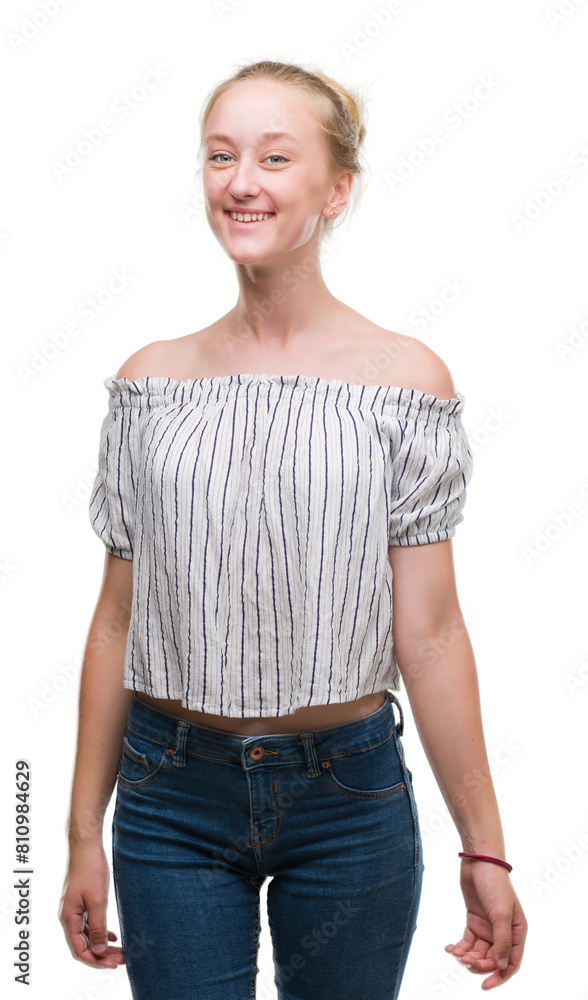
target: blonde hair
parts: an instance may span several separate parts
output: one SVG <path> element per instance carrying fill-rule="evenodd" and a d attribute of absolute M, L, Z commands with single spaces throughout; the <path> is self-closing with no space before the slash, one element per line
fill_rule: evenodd
<path fill-rule="evenodd" d="M 326 137 L 330 172 L 336 175 L 347 171 L 353 174 L 353 185 L 344 215 L 339 222 L 351 215 L 357 206 L 361 192 L 358 182 L 363 180 L 364 168 L 360 159 L 360 148 L 367 133 L 363 121 L 365 100 L 363 96 L 353 92 L 319 71 L 314 71 L 295 64 L 271 61 L 259 61 L 244 66 L 233 75 L 215 86 L 207 99 L 200 116 L 200 138 L 199 155 L 203 154 L 208 119 L 218 99 L 240 82 L 252 80 L 269 80 L 299 87 L 313 99 L 318 124 Z M 333 219 L 323 217 L 320 239 L 334 230 Z"/>

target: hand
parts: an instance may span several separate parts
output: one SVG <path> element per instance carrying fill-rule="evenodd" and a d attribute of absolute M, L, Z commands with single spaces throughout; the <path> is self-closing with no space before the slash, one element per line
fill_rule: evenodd
<path fill-rule="evenodd" d="M 461 863 L 460 883 L 467 909 L 466 926 L 462 939 L 456 944 L 448 944 L 445 949 L 465 965 L 469 966 L 472 973 L 480 974 L 493 973 L 481 983 L 482 989 L 488 990 L 507 981 L 518 971 L 522 958 L 527 931 L 527 923 L 520 903 L 513 889 L 507 869 L 489 862 L 477 860 L 468 860 Z"/>
<path fill-rule="evenodd" d="M 107 942 L 116 940 L 117 935 L 106 928 L 106 914 L 110 874 L 105 853 L 101 842 L 95 841 L 90 844 L 70 848 L 70 857 L 59 909 L 58 916 L 64 930 L 68 946 L 74 958 L 92 967 L 115 968 L 126 961 L 121 947 L 110 946 Z M 96 946 L 102 942 L 107 947 L 101 952 L 96 950 Z"/>

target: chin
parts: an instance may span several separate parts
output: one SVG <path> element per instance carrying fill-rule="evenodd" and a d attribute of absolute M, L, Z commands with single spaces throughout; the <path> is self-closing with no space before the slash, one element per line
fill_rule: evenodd
<path fill-rule="evenodd" d="M 265 255 L 263 256 L 251 254 L 246 255 L 234 253 L 231 253 L 228 249 L 224 248 L 227 255 L 233 263 L 243 265 L 245 266 L 250 265 L 262 264 L 274 259 L 275 255 Z"/>
<path fill-rule="evenodd" d="M 230 242 L 220 241 L 224 250 L 227 255 L 233 262 L 243 264 L 250 264 L 261 263 L 281 255 L 273 250 L 265 250 L 261 248 L 249 248 L 243 247 L 239 248 L 232 246 Z"/>

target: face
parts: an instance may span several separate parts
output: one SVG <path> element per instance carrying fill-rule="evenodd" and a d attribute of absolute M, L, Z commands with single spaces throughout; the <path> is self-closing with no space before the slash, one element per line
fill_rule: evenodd
<path fill-rule="evenodd" d="M 207 123 L 203 181 L 207 219 L 215 236 L 233 262 L 248 264 L 273 260 L 307 243 L 318 229 L 320 216 L 330 217 L 330 208 L 335 200 L 341 212 L 352 176 L 344 175 L 341 188 L 328 171 L 326 141 L 313 113 L 309 98 L 295 87 L 264 80 L 241 82 L 218 98 Z M 234 221 L 230 211 L 250 214 L 262 213 L 262 220 Z M 264 136 L 264 132 L 287 133 L 279 136 Z"/>

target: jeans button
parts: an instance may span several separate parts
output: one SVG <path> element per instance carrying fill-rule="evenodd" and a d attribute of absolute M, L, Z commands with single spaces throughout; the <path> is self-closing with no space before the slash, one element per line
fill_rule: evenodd
<path fill-rule="evenodd" d="M 259 759 L 264 756 L 265 752 L 264 747 L 259 746 L 252 748 L 249 752 L 249 756 L 253 759 Z"/>

